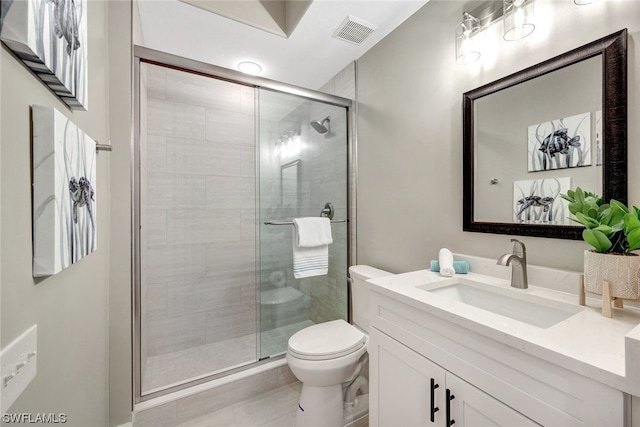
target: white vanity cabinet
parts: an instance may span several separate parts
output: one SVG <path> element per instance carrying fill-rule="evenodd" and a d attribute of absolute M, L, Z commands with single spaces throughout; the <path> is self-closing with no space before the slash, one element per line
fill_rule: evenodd
<path fill-rule="evenodd" d="M 369 350 L 371 365 L 376 367 L 376 375 L 372 375 L 370 398 L 376 410 L 371 412 L 370 425 L 383 427 L 446 426 L 488 427 L 494 426 L 526 427 L 539 425 L 485 393 L 476 388 L 376 329 L 371 327 Z"/>
<path fill-rule="evenodd" d="M 529 354 L 526 341 L 516 347 L 502 343 L 499 336 L 489 331 L 478 332 L 470 329 L 458 318 L 423 307 L 393 296 L 373 291 L 371 295 L 371 322 L 369 348 L 370 360 L 370 426 L 377 427 L 447 426 L 447 408 L 454 423 L 448 425 L 475 427 L 496 426 L 513 427 L 542 425 L 551 427 L 562 426 L 624 427 L 629 425 L 625 420 L 624 393 L 571 370 Z M 447 403 L 447 391 L 455 397 Z"/>
<path fill-rule="evenodd" d="M 435 407 L 442 406 L 445 380 L 445 371 L 438 366 L 389 337 L 374 328 L 370 328 L 370 338 L 368 350 L 370 359 L 370 406 L 376 408 L 376 412 L 370 412 L 370 425 L 381 426 L 431 426 L 431 420 L 437 420 L 438 425 L 444 425 L 444 410 L 434 411 Z M 371 374 L 375 369 L 375 376 Z M 376 419 L 372 419 L 375 413 Z"/>

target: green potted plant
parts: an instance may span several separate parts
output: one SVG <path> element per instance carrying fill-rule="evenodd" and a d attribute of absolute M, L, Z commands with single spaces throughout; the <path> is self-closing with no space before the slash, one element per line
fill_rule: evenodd
<path fill-rule="evenodd" d="M 582 236 L 585 241 L 592 246 L 594 250 L 585 250 L 584 259 L 585 287 L 587 291 L 603 294 L 603 283 L 607 282 L 610 286 L 611 296 L 622 299 L 640 299 L 640 256 L 631 252 L 640 249 L 640 210 L 635 205 L 630 208 L 613 199 L 606 203 L 597 195 L 578 188 L 560 196 L 569 202 L 568 208 L 573 216 L 572 220 L 585 226 Z"/>

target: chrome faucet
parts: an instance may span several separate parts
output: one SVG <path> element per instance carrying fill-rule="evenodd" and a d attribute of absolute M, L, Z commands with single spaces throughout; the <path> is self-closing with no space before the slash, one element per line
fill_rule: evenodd
<path fill-rule="evenodd" d="M 524 243 L 515 239 L 510 239 L 511 242 L 514 242 L 513 253 L 504 254 L 498 258 L 497 263 L 499 265 L 507 266 L 512 265 L 512 271 L 511 286 L 517 288 L 524 289 L 528 289 L 526 254 L 526 249 Z"/>

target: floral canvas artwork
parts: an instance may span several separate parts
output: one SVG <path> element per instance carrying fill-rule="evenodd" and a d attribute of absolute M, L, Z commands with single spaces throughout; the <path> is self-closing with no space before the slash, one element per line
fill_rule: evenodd
<path fill-rule="evenodd" d="M 87 0 L 2 0 L 0 12 L 0 38 L 26 66 L 32 70 L 44 83 L 72 109 L 88 110 L 87 77 Z"/>
<path fill-rule="evenodd" d="M 569 217 L 568 202 L 561 198 L 559 194 L 565 194 L 571 187 L 571 177 L 563 177 L 561 178 L 554 178 L 531 180 L 514 181 L 513 195 L 513 220 L 518 223 L 533 224 L 571 224 Z"/>
<path fill-rule="evenodd" d="M 51 107 L 32 106 L 33 152 L 33 271 L 34 277 L 56 274 L 96 250 L 97 239 L 96 214 L 96 143 L 63 114 Z"/>
<path fill-rule="evenodd" d="M 528 127 L 528 171 L 533 172 L 591 165 L 591 126 L 590 113 L 581 114 L 533 125 Z"/>

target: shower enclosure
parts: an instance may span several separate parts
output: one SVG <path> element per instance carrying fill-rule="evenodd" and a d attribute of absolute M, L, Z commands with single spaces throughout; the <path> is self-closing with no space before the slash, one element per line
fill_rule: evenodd
<path fill-rule="evenodd" d="M 137 69 L 135 196 L 136 251 L 135 274 L 136 398 L 138 402 L 252 366 L 285 354 L 290 335 L 311 324 L 347 317 L 348 213 L 348 100 L 278 84 L 140 48 Z M 331 215 L 333 242 L 329 248 L 329 271 L 327 275 L 295 280 L 292 273 L 293 217 Z"/>

